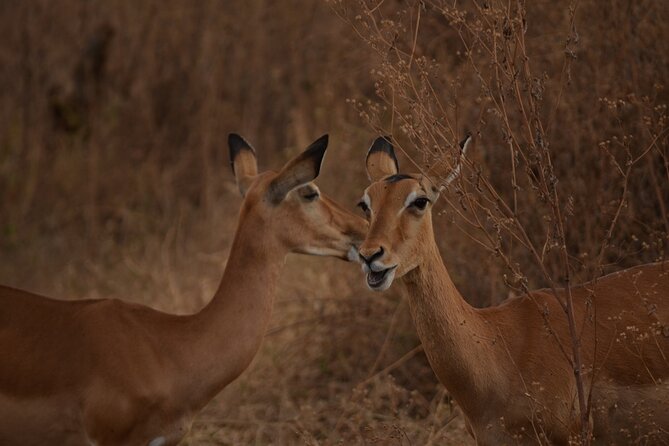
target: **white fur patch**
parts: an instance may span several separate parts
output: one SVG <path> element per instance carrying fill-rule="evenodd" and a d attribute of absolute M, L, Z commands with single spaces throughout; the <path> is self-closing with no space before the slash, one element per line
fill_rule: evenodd
<path fill-rule="evenodd" d="M 341 253 L 329 248 L 317 247 L 315 247 L 309 246 L 305 248 L 304 252 L 311 255 L 320 256 L 336 256 L 341 255 L 339 254 Z"/>
<path fill-rule="evenodd" d="M 161 446 L 165 445 L 166 441 L 165 437 L 164 436 L 160 436 L 160 437 L 155 438 L 149 442 L 148 446 Z"/>
<path fill-rule="evenodd" d="M 367 195 L 367 191 L 365 191 L 364 196 L 363 194 L 362 200 L 367 206 L 371 211 L 371 200 L 368 194 Z"/>
<path fill-rule="evenodd" d="M 347 254 L 347 257 L 349 261 L 354 262 L 360 262 L 360 258 L 357 250 L 355 246 L 351 246 Z"/>
<path fill-rule="evenodd" d="M 410 205 L 416 198 L 418 194 L 416 191 L 412 191 L 406 198 L 404 203 L 404 207 L 398 212 L 400 213 Z"/>

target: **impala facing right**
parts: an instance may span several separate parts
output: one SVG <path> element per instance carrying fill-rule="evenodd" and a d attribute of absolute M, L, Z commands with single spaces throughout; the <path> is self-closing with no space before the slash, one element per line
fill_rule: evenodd
<path fill-rule="evenodd" d="M 377 291 L 386 290 L 397 277 L 404 283 L 414 323 L 433 371 L 462 408 L 470 431 L 479 445 L 506 444 L 568 444 L 579 433 L 577 397 L 574 375 L 558 344 L 571 342 L 565 314 L 549 290 L 535 290 L 528 296 L 509 299 L 499 306 L 479 310 L 468 305 L 455 287 L 440 256 L 435 240 L 430 209 L 440 192 L 426 176 L 400 174 L 392 146 L 387 139 L 378 138 L 367 153 L 367 171 L 372 183 L 365 191 L 360 205 L 370 222 L 370 229 L 359 251 L 368 286 Z M 587 392 L 591 397 L 591 429 L 596 444 L 669 444 L 669 261 L 635 267 L 572 288 L 575 319 L 580 325 L 582 352 Z M 544 318 L 546 314 L 554 335 L 550 333 Z M 465 150 L 469 138 L 460 145 Z M 457 170 L 447 179 L 454 180 Z"/>

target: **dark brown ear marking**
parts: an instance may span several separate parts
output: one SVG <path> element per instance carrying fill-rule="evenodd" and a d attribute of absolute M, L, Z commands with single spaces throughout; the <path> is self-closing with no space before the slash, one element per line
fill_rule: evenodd
<path fill-rule="evenodd" d="M 319 175 L 322 162 L 328 143 L 328 135 L 326 134 L 316 140 L 303 152 L 284 166 L 277 176 L 271 183 L 268 192 L 269 201 L 273 204 L 277 204 L 283 200 L 288 193 L 293 189 L 314 180 Z"/>
<path fill-rule="evenodd" d="M 329 139 L 329 135 L 325 134 L 316 140 L 307 148 L 303 154 L 304 158 L 313 160 L 314 166 L 315 174 L 314 178 L 319 175 L 324 155 L 327 148 Z"/>
<path fill-rule="evenodd" d="M 367 154 L 365 163 L 368 177 L 370 181 L 374 182 L 399 173 L 399 165 L 389 136 L 383 136 L 374 140 Z"/>
<path fill-rule="evenodd" d="M 251 151 L 254 156 L 256 155 L 254 148 L 241 136 L 235 133 L 230 133 L 228 137 L 230 164 L 234 175 L 235 172 L 234 165 L 234 161 L 240 152 L 246 150 Z"/>
<path fill-rule="evenodd" d="M 373 143 L 368 152 L 367 157 L 368 158 L 373 154 L 379 152 L 383 152 L 391 157 L 395 165 L 395 170 L 399 173 L 399 165 L 392 145 L 390 136 L 381 136 L 376 139 Z"/>
<path fill-rule="evenodd" d="M 395 183 L 402 180 L 407 179 L 414 179 L 411 175 L 405 174 L 396 174 L 385 178 L 384 181 L 387 183 Z"/>

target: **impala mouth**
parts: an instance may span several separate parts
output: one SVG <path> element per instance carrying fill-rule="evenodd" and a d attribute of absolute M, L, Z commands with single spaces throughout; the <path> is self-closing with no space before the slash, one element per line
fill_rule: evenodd
<path fill-rule="evenodd" d="M 390 285 L 394 276 L 395 271 L 398 266 L 394 266 L 379 271 L 375 271 L 369 270 L 367 273 L 367 284 L 370 289 L 375 290 L 381 291 L 387 289 Z"/>

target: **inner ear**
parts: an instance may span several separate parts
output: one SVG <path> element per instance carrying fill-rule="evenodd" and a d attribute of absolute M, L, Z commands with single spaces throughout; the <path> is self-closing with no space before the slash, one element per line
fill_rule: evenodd
<path fill-rule="evenodd" d="M 367 154 L 366 163 L 367 172 L 369 180 L 373 182 L 389 176 L 399 174 L 399 165 L 389 136 L 384 136 L 378 138 L 374 141 Z"/>
<path fill-rule="evenodd" d="M 271 183 L 268 192 L 268 197 L 271 203 L 277 204 L 283 200 L 287 193 L 314 180 L 319 174 L 322 162 L 328 143 L 328 135 L 324 135 L 313 143 L 302 153 L 287 163 Z"/>
<path fill-rule="evenodd" d="M 257 175 L 257 163 L 255 151 L 251 145 L 238 134 L 232 133 L 228 136 L 229 153 L 231 166 L 239 189 L 243 197 Z"/>

